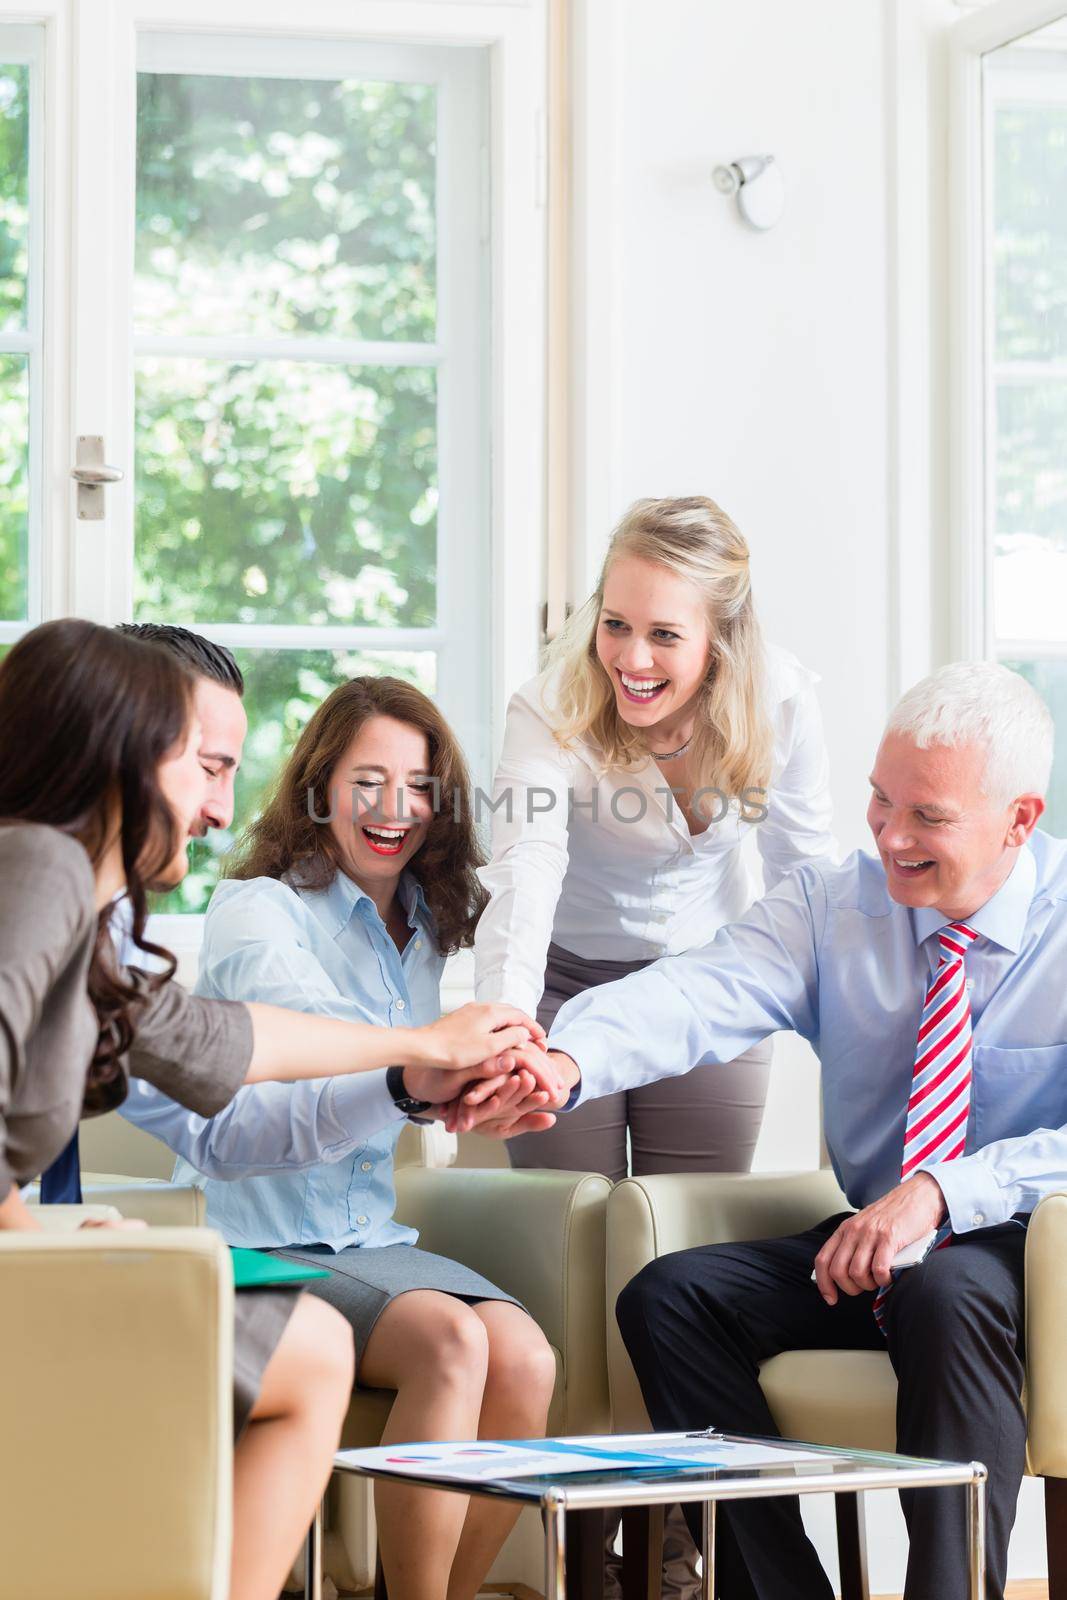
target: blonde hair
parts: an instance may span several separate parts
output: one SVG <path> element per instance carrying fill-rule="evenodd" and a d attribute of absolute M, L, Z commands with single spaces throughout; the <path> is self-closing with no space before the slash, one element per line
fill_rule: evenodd
<path fill-rule="evenodd" d="M 710 655 L 709 669 L 700 692 L 690 760 L 693 791 L 716 788 L 733 800 L 754 788 L 766 791 L 770 781 L 773 734 L 765 697 L 763 640 L 752 602 L 748 545 L 730 518 L 708 497 L 642 499 L 632 505 L 613 532 L 595 593 L 571 617 L 546 653 L 545 667 L 560 669 L 558 708 L 563 718 L 554 735 L 563 748 L 588 735 L 602 751 L 606 767 L 632 768 L 650 755 L 640 730 L 630 727 L 618 714 L 614 689 L 596 654 L 596 636 L 606 579 L 613 563 L 622 557 L 636 557 L 682 577 L 697 587 L 705 603 Z"/>

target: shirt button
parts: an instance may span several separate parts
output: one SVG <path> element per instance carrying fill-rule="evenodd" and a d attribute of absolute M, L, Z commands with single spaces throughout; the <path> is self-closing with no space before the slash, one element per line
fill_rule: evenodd
<path fill-rule="evenodd" d="M 405 1008 L 405 1003 L 402 998 L 398 998 L 395 1002 L 395 1008 L 399 1011 L 403 1011 Z"/>
<path fill-rule="evenodd" d="M 975 1226 L 981 1226 L 985 1221 L 985 1214 L 980 1211 L 976 1211 L 972 1217 L 972 1224 Z"/>
<path fill-rule="evenodd" d="M 414 948 L 419 951 L 422 947 L 422 942 L 421 938 L 417 938 L 414 944 Z"/>
<path fill-rule="evenodd" d="M 372 1162 L 368 1161 L 364 1161 L 361 1165 L 361 1169 L 365 1172 L 372 1170 Z"/>
<path fill-rule="evenodd" d="M 366 1215 L 361 1215 L 357 1217 L 357 1224 L 360 1226 L 364 1226 L 368 1223 L 368 1219 Z"/>

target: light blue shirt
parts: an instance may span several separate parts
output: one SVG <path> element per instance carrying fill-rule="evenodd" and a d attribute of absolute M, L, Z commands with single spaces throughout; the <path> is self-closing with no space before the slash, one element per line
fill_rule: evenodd
<path fill-rule="evenodd" d="M 416 1232 L 394 1221 L 393 1151 L 404 1122 L 379 1071 L 336 1078 L 245 1086 L 222 1112 L 208 1120 L 189 1112 L 144 1083 L 120 1109 L 129 1120 L 162 1140 L 179 1155 L 173 1181 L 196 1184 L 206 1191 L 208 1220 L 231 1244 L 252 1247 L 323 1244 L 335 1249 L 415 1242 Z M 197 993 L 210 997 L 262 1002 L 339 1018 L 382 1025 L 421 1026 L 439 1018 L 442 958 L 420 885 L 406 874 L 398 889 L 412 934 L 401 956 L 370 898 L 340 872 L 326 890 L 311 891 L 269 878 L 222 882 L 214 893 L 206 918 Z"/>
<path fill-rule="evenodd" d="M 587 991 L 562 1007 L 549 1042 L 575 1059 L 583 1075 L 577 1103 L 686 1071 L 702 1059 L 726 1063 L 777 1030 L 793 1030 L 811 1042 L 821 1061 L 825 1136 L 836 1175 L 853 1207 L 868 1205 L 899 1183 L 906 1115 L 925 989 L 938 960 L 937 932 L 950 920 L 935 910 L 911 910 L 892 901 L 879 859 L 857 852 L 840 866 L 815 861 L 799 868 L 745 915 L 700 950 L 665 959 L 617 983 Z M 944 1191 L 953 1230 L 959 1234 L 1031 1212 L 1045 1195 L 1067 1187 L 1067 843 L 1036 832 L 1000 890 L 967 922 L 981 935 L 965 957 L 973 1026 L 972 1093 L 965 1154 L 953 1161 L 926 1165 Z"/>

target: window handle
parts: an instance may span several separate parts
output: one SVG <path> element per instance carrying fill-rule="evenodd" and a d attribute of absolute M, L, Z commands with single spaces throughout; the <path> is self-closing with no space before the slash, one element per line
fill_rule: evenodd
<path fill-rule="evenodd" d="M 102 520 L 104 516 L 104 493 L 106 485 L 123 481 L 124 475 L 122 470 L 104 462 L 104 443 L 102 435 L 78 436 L 76 443 L 76 464 L 71 470 L 71 477 L 77 484 L 77 515 L 79 520 Z"/>

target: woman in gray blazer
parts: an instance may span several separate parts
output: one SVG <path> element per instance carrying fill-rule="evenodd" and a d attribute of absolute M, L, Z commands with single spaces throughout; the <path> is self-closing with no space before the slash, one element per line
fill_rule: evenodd
<path fill-rule="evenodd" d="M 125 1097 L 129 1075 L 142 1076 L 200 1114 L 215 1114 L 247 1082 L 316 1077 L 378 1069 L 404 1060 L 407 1093 L 442 1104 L 472 1075 L 499 1078 L 501 1098 L 508 1098 L 509 1049 L 542 1031 L 509 1006 L 469 1007 L 423 1029 L 380 1028 L 262 1006 L 195 998 L 173 983 L 174 961 L 155 974 L 116 966 L 109 928 L 116 897 L 129 898 L 134 947 L 167 958 L 145 935 L 147 888 L 170 887 L 184 875 L 189 829 L 202 804 L 204 782 L 190 681 L 180 664 L 166 653 L 93 624 L 70 619 L 43 625 L 21 639 L 0 667 L 0 1162 L 0 1228 L 39 1227 L 17 1186 L 38 1175 L 70 1140 L 80 1116 L 110 1110 Z M 352 1333 L 329 1305 L 289 1289 L 242 1292 L 236 1305 L 234 1538 L 231 1600 L 274 1600 L 326 1484 L 353 1381 Z"/>

